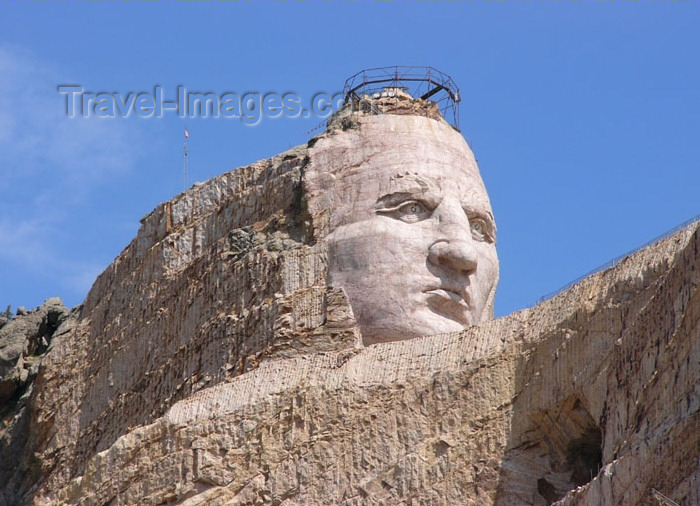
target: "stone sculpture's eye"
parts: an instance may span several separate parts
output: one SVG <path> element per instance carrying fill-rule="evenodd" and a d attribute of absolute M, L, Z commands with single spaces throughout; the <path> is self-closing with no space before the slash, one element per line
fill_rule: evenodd
<path fill-rule="evenodd" d="M 402 221 L 406 223 L 415 223 L 423 220 L 429 217 L 431 213 L 430 212 L 425 205 L 418 201 L 411 200 L 391 208 L 377 210 L 380 213 Z"/>
<path fill-rule="evenodd" d="M 470 218 L 470 226 L 473 239 L 477 241 L 484 242 L 493 242 L 492 236 L 489 232 L 489 227 L 483 219 L 476 217 L 473 218 Z"/>

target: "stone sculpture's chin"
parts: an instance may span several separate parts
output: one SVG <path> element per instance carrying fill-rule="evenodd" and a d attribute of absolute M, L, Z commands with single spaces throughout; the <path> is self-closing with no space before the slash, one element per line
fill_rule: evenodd
<path fill-rule="evenodd" d="M 367 303 L 366 298 L 356 299 L 353 305 L 353 295 L 349 294 L 349 298 L 362 333 L 363 341 L 365 345 L 417 338 L 422 336 L 461 331 L 471 326 L 479 323 L 481 314 L 474 311 L 460 311 L 456 303 L 448 304 L 435 304 L 433 294 L 421 294 L 416 297 L 416 303 L 411 307 L 407 304 L 401 307 L 395 306 L 392 309 L 393 301 L 381 300 L 377 299 L 374 303 Z"/>
<path fill-rule="evenodd" d="M 467 327 L 456 322 L 434 315 L 433 321 L 414 322 L 408 325 L 393 326 L 389 326 L 381 328 L 366 328 L 362 330 L 363 342 L 366 345 L 410 339 L 436 334 L 454 332 L 458 332 Z"/>

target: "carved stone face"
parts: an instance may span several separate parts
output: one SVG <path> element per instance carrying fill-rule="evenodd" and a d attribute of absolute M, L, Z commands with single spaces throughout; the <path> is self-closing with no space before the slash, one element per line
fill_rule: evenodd
<path fill-rule="evenodd" d="M 315 193 L 330 214 L 329 233 L 326 238 L 329 251 L 329 276 L 331 285 L 344 287 L 366 344 L 406 339 L 426 335 L 460 330 L 491 317 L 494 292 L 498 276 L 498 262 L 495 245 L 495 225 L 488 197 L 472 153 L 461 136 L 448 125 L 422 117 L 385 115 L 362 118 L 358 130 L 339 133 L 320 140 L 312 150 L 312 169 L 319 185 Z"/>

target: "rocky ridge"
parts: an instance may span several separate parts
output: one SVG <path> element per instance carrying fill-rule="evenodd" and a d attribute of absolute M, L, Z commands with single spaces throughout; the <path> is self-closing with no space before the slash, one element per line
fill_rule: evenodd
<path fill-rule="evenodd" d="M 657 489 L 680 504 L 694 504 L 698 491 L 697 455 L 700 447 L 698 379 L 700 298 L 699 291 L 700 230 L 697 225 L 630 257 L 615 268 L 592 277 L 541 305 L 460 333 L 373 346 L 351 356 L 326 353 L 266 362 L 254 371 L 180 401 L 155 423 L 136 429 L 90 460 L 83 475 L 73 480 L 51 500 L 79 504 L 113 503 L 260 504 L 653 504 L 652 491 Z"/>

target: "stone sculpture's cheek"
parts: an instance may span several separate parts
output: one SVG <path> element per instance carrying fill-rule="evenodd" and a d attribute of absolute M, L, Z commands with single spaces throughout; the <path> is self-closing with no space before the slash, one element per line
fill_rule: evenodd
<path fill-rule="evenodd" d="M 487 243 L 476 244 L 479 256 L 484 257 L 484 265 L 470 276 L 463 273 L 456 273 L 441 265 L 431 265 L 428 259 L 429 249 L 440 236 L 436 220 L 423 219 L 419 222 L 390 219 L 380 215 L 370 219 L 339 227 L 328 237 L 331 283 L 335 286 L 342 286 L 348 295 L 366 344 L 391 340 L 404 339 L 437 333 L 458 331 L 479 321 L 496 279 L 495 270 L 497 268 L 494 245 Z M 416 213 L 409 209 L 409 217 Z"/>
<path fill-rule="evenodd" d="M 475 274 L 470 278 L 470 282 L 474 285 L 473 292 L 478 295 L 474 308 L 476 317 L 472 324 L 478 323 L 486 319 L 491 316 L 486 313 L 489 297 L 493 292 L 498 279 L 498 271 L 499 267 L 495 243 L 484 242 L 477 246 L 479 253 L 479 261 Z"/>

